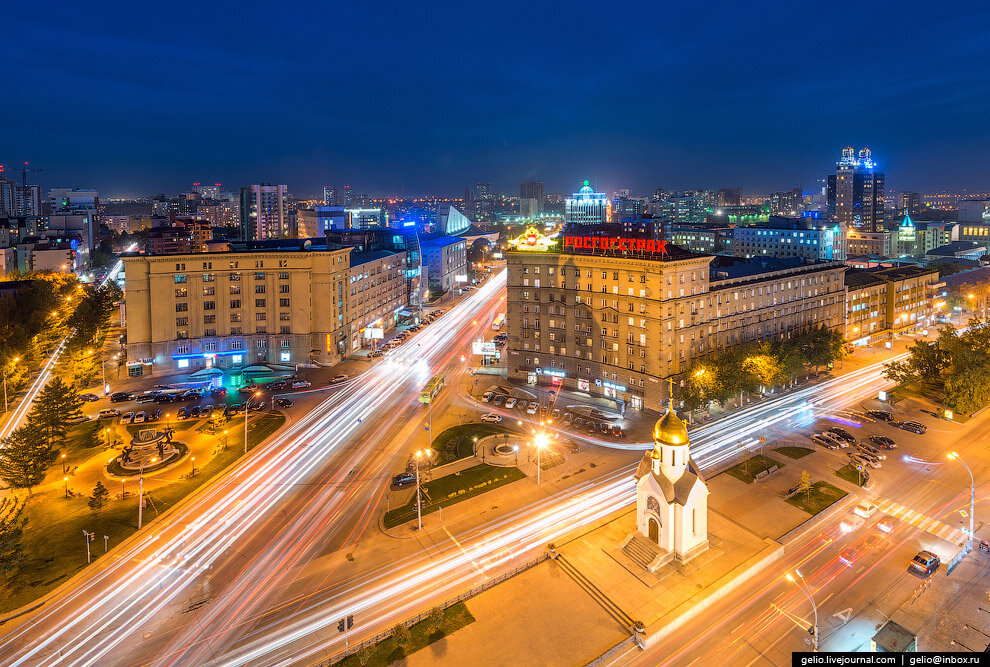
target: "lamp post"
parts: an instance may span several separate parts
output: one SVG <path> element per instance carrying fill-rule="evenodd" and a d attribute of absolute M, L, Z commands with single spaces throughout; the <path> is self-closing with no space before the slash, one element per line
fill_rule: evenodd
<path fill-rule="evenodd" d="M 518 456 L 519 446 L 514 444 L 513 449 L 515 457 L 515 466 L 518 467 Z"/>
<path fill-rule="evenodd" d="M 541 463 L 541 457 L 542 449 L 547 446 L 549 440 L 546 434 L 542 432 L 535 434 L 533 443 L 538 452 L 538 486 L 541 486 L 541 472 L 542 468 Z"/>
<path fill-rule="evenodd" d="M 249 418 L 248 410 L 250 403 L 250 398 L 248 398 L 245 403 L 245 413 L 244 436 L 244 454 L 246 455 L 248 451 L 248 416 Z M 259 397 L 261 394 L 261 392 L 255 392 L 252 397 Z"/>
<path fill-rule="evenodd" d="M 143 461 L 140 468 L 139 485 L 138 519 L 138 529 L 142 529 L 143 519 L 143 471 L 145 464 Z M 158 459 L 154 456 L 150 461 L 150 463 L 155 463 Z"/>
<path fill-rule="evenodd" d="M 196 472 L 195 462 L 195 458 L 193 455 L 191 458 L 192 468 L 191 472 L 190 477 L 195 476 Z"/>
<path fill-rule="evenodd" d="M 975 502 L 975 480 L 971 469 L 961 458 L 955 451 L 947 455 L 950 460 L 955 460 L 965 467 L 971 478 L 971 497 L 969 519 L 970 523 L 969 532 L 969 543 L 968 548 L 972 551 L 974 540 L 974 524 Z"/>
<path fill-rule="evenodd" d="M 106 439 L 108 449 L 111 445 L 110 436 L 110 430 L 111 430 L 108 426 L 105 430 Z"/>
<path fill-rule="evenodd" d="M 68 493 L 67 484 L 68 478 L 66 475 L 64 478 L 65 489 L 64 492 L 65 497 L 68 498 Z"/>
<path fill-rule="evenodd" d="M 61 458 L 62 467 L 64 476 L 66 473 L 66 454 L 62 453 L 60 458 Z"/>
<path fill-rule="evenodd" d="M 419 459 L 424 456 L 428 459 L 432 455 L 432 451 L 429 447 L 423 450 L 418 450 L 415 454 L 416 478 L 416 483 L 417 487 L 416 491 L 417 511 L 417 516 L 418 530 L 422 530 L 421 515 L 421 503 L 420 482 Z"/>
<path fill-rule="evenodd" d="M 795 569 L 796 578 L 789 573 L 786 576 L 787 580 L 796 584 L 799 588 L 806 596 L 813 606 L 814 615 L 813 638 L 813 649 L 816 653 L 819 647 L 818 624 L 818 619 L 817 606 L 811 592 L 806 587 L 806 583 L 800 571 Z"/>

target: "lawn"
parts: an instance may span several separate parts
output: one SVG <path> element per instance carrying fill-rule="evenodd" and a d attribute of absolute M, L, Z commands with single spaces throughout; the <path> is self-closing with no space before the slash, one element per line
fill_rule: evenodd
<path fill-rule="evenodd" d="M 480 464 L 456 473 L 422 483 L 423 502 L 421 512 L 423 516 L 437 510 L 441 506 L 450 506 L 525 477 L 519 469 L 514 467 L 497 467 L 484 464 Z M 416 518 L 416 497 L 414 492 L 407 505 L 388 511 L 384 517 L 385 528 L 391 528 Z"/>
<path fill-rule="evenodd" d="M 446 464 L 473 455 L 474 438 L 480 439 L 494 434 L 513 433 L 513 431 L 499 424 L 476 423 L 455 426 L 447 429 L 440 433 L 433 441 L 432 447 L 439 455 L 439 464 Z"/>
<path fill-rule="evenodd" d="M 794 459 L 799 459 L 810 454 L 814 453 L 814 449 L 796 446 L 785 446 L 776 448 L 775 447 L 774 451 Z"/>
<path fill-rule="evenodd" d="M 847 464 L 835 471 L 835 474 L 839 477 L 853 484 L 860 486 L 864 486 L 868 482 L 869 476 L 868 470 L 861 474 L 852 464 Z"/>
<path fill-rule="evenodd" d="M 848 494 L 836 487 L 823 481 L 813 482 L 810 492 L 800 492 L 785 501 L 786 502 L 813 515 L 817 514 Z"/>
<path fill-rule="evenodd" d="M 538 455 L 539 466 L 541 470 L 545 471 L 563 463 L 564 459 L 563 455 L 548 448 L 544 448 L 542 452 Z"/>
<path fill-rule="evenodd" d="M 757 454 L 737 464 L 726 471 L 729 475 L 747 483 L 751 483 L 755 480 L 755 475 L 766 470 L 775 465 L 779 468 L 784 467 L 784 464 L 765 456 Z"/>
<path fill-rule="evenodd" d="M 444 610 L 444 617 L 440 630 L 431 633 L 429 617 L 409 627 L 410 639 L 406 645 L 399 647 L 394 638 L 390 637 L 367 649 L 367 660 L 364 664 L 370 667 L 386 667 L 424 648 L 476 620 L 463 602 L 458 602 Z M 354 654 L 335 664 L 335 667 L 361 667 L 362 663 L 358 654 Z"/>
<path fill-rule="evenodd" d="M 81 496 L 66 499 L 61 488 L 29 496 L 24 515 L 29 519 L 24 535 L 25 561 L 0 590 L 0 613 L 11 611 L 34 600 L 52 590 L 86 566 L 86 553 L 83 529 L 96 534 L 90 549 L 94 562 L 104 554 L 104 535 L 108 536 L 110 548 L 117 545 L 137 530 L 136 480 L 125 483 L 129 496 L 122 500 L 114 497 L 122 491 L 116 483 L 106 485 L 113 498 L 108 506 L 98 514 L 91 511 L 87 504 L 92 489 L 75 489 Z M 242 454 L 242 448 L 230 446 L 197 470 L 195 478 L 183 478 L 145 495 L 148 501 L 144 511 L 145 531 L 149 522 L 180 502 L 183 498 L 237 460 Z M 286 418 L 281 413 L 270 413 L 252 420 L 249 431 L 249 447 L 257 445 L 281 427 Z M 50 474 L 61 473 L 61 467 L 57 464 Z M 242 434 L 239 428 L 231 436 Z M 231 445 L 242 441 L 231 439 Z"/>

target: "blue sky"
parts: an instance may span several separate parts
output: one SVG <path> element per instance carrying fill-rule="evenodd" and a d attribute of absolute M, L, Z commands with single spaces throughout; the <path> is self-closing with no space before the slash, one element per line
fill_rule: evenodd
<path fill-rule="evenodd" d="M 990 189 L 990 42 L 981 31 L 990 14 L 984 5 L 944 5 L 916 2 L 867 2 L 839 7 L 821 3 L 457 3 L 325 2 L 259 3 L 112 3 L 14 2 L 5 8 L 4 103 L 0 107 L 0 161 L 13 166 L 26 159 L 45 170 L 41 184 L 95 186 L 109 196 L 186 190 L 192 181 L 220 181 L 233 187 L 252 182 L 286 182 L 297 195 L 315 193 L 323 184 L 350 185 L 358 192 L 461 193 L 465 185 L 488 180 L 505 192 L 518 193 L 518 183 L 532 178 L 546 181 L 548 191 L 571 191 L 579 179 L 589 178 L 601 188 L 740 187 L 752 191 L 816 186 L 845 145 L 870 145 L 892 189 Z"/>

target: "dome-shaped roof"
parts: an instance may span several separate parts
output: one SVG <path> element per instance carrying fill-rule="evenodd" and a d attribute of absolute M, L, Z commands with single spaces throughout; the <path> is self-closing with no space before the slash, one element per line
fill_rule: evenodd
<path fill-rule="evenodd" d="M 688 435 L 687 430 L 684 424 L 678 417 L 671 407 L 668 407 L 668 411 L 656 422 L 653 433 L 654 442 L 672 445 L 688 445 Z"/>

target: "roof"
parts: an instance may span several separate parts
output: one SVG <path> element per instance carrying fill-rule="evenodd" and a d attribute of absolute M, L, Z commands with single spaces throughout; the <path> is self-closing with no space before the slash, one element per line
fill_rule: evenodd
<path fill-rule="evenodd" d="M 884 284 L 887 282 L 870 271 L 859 269 L 850 269 L 845 272 L 844 278 L 844 282 L 847 288 L 860 289 L 866 287 Z"/>
<path fill-rule="evenodd" d="M 990 281 L 990 267 L 984 267 L 957 273 L 943 277 L 943 281 L 947 287 L 957 287 L 967 285 L 971 285 L 982 284 Z"/>
<path fill-rule="evenodd" d="M 717 255 L 710 268 L 712 281 L 724 280 L 758 276 L 771 272 L 804 268 L 810 270 L 818 270 L 826 268 L 837 268 L 841 264 L 836 262 L 818 262 L 802 257 L 755 257 L 749 259 L 725 255 Z"/>
<path fill-rule="evenodd" d="M 916 642 L 916 636 L 910 631 L 894 621 L 887 621 L 872 638 L 873 642 L 878 646 L 889 652 L 905 652 L 911 650 L 911 646 Z"/>
<path fill-rule="evenodd" d="M 891 282 L 920 277 L 939 273 L 937 268 L 909 265 L 907 266 L 883 267 L 871 269 L 848 269 L 845 275 L 845 283 L 847 287 L 860 288 L 887 282 Z"/>
<path fill-rule="evenodd" d="M 635 477 L 637 481 L 643 476 L 647 474 L 651 475 L 658 485 L 668 504 L 678 504 L 682 506 L 686 504 L 692 490 L 699 482 L 703 484 L 704 479 L 694 461 L 689 458 L 688 467 L 676 482 L 672 482 L 662 475 L 653 473 L 652 468 L 651 452 L 645 452 L 637 469 Z"/>
<path fill-rule="evenodd" d="M 439 237 L 425 238 L 420 238 L 420 246 L 433 246 L 442 247 L 452 245 L 461 242 L 466 242 L 461 236 L 437 236 Z"/>
<path fill-rule="evenodd" d="M 951 256 L 957 253 L 985 249 L 985 247 L 974 241 L 954 241 L 948 244 L 938 247 L 927 252 L 925 256 Z"/>
<path fill-rule="evenodd" d="M 352 267 L 378 260 L 398 254 L 398 251 L 384 250 L 380 249 L 371 251 L 359 253 L 352 252 L 350 259 L 350 264 Z"/>

